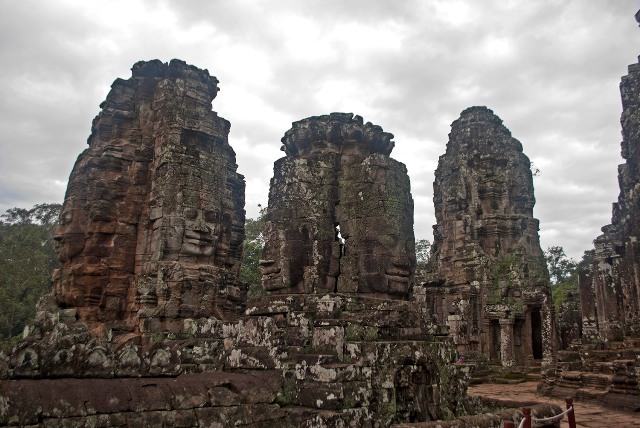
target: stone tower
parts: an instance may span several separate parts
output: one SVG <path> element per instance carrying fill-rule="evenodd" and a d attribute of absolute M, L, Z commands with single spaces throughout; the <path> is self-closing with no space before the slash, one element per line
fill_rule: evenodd
<path fill-rule="evenodd" d="M 247 315 L 263 323 L 265 318 L 281 331 L 272 334 L 269 346 L 257 352 L 255 346 L 239 347 L 237 352 L 259 359 L 258 355 L 279 355 L 280 360 L 273 365 L 280 368 L 291 392 L 289 399 L 294 406 L 321 409 L 325 417 L 352 426 L 361 426 L 366 419 L 375 420 L 374 425 L 385 426 L 395 423 L 435 420 L 456 411 L 467 382 L 465 367 L 454 365 L 455 353 L 450 341 L 436 334 L 442 333 L 426 316 L 422 304 L 410 299 L 415 265 L 415 247 L 413 231 L 413 204 L 406 167 L 389 156 L 393 146 L 392 135 L 352 114 L 332 113 L 295 122 L 282 139 L 286 156 L 275 162 L 265 223 L 265 245 L 262 259 L 264 296 L 247 301 Z M 333 421 L 326 426 L 341 425 Z"/>
<path fill-rule="evenodd" d="M 588 269 L 579 270 L 580 307 L 582 318 L 582 335 L 580 344 L 575 343 L 567 350 L 559 351 L 556 369 L 549 372 L 539 387 L 539 391 L 556 396 L 586 396 L 596 389 L 598 398 L 605 406 L 640 412 L 640 174 L 640 62 L 628 66 L 628 75 L 622 77 L 620 88 L 623 112 L 621 116 L 622 134 L 621 153 L 626 162 L 618 166 L 618 179 L 620 191 L 617 202 L 613 204 L 611 223 L 602 228 L 602 234 L 594 240 L 593 260 Z M 636 20 L 640 20 L 640 10 L 636 15 Z"/>
<path fill-rule="evenodd" d="M 603 234 L 595 239 L 595 259 L 591 271 L 580 278 L 583 321 L 588 338 L 605 341 L 620 341 L 625 338 L 640 337 L 640 242 L 640 156 L 640 63 L 629 65 L 628 74 L 623 77 L 620 86 L 623 110 L 621 118 L 622 134 L 621 153 L 626 162 L 618 166 L 618 179 L 620 190 L 617 202 L 613 204 L 611 224 L 602 228 Z"/>
<path fill-rule="evenodd" d="M 393 135 L 370 123 L 364 124 L 361 117 L 343 112 L 296 121 L 282 139 L 286 156 L 276 162 L 271 183 L 265 236 L 266 244 L 262 263 L 264 289 L 270 293 L 324 293 L 328 292 L 376 294 L 393 298 L 403 298 L 408 295 L 415 264 L 415 247 L 413 229 L 413 204 L 406 167 L 389 156 L 394 144 L 391 140 Z"/>
<path fill-rule="evenodd" d="M 392 135 L 352 114 L 334 114 L 297 121 L 283 139 L 286 157 L 276 162 L 266 221 L 263 295 L 247 300 L 238 282 L 244 215 L 244 179 L 236 171 L 234 152 L 226 141 L 230 124 L 211 111 L 210 104 L 217 91 L 217 80 L 206 72 L 176 60 L 168 64 L 154 61 L 135 64 L 131 80 L 117 80 L 94 124 L 88 149 L 80 156 L 71 176 L 58 237 L 62 268 L 55 273 L 54 293 L 40 300 L 35 323 L 8 356 L 0 356 L 0 423 L 76 425 L 93 423 L 123 426 L 379 426 L 450 418 L 468 410 L 465 394 L 470 366 L 455 363 L 455 352 L 449 339 L 428 319 L 421 303 L 409 299 L 414 266 L 413 207 L 405 166 L 389 157 Z"/>
<path fill-rule="evenodd" d="M 553 312 L 545 262 L 539 243 L 537 220 L 533 218 L 534 195 L 530 160 L 522 153 L 522 146 L 491 110 L 485 107 L 472 107 L 463 111 L 459 119 L 453 122 L 445 154 L 439 160 L 434 183 L 434 201 L 437 224 L 434 228 L 434 242 L 432 248 L 432 263 L 439 279 L 428 283 L 427 297 L 432 313 L 440 323 L 448 325 L 459 352 L 465 354 L 479 353 L 506 366 L 542 358 L 551 362 L 554 341 Z"/>
<path fill-rule="evenodd" d="M 171 323 L 177 319 L 215 316 L 221 318 L 234 317 L 238 310 L 242 294 L 237 282 L 244 231 L 244 178 L 236 172 L 235 153 L 228 143 L 229 122 L 219 117 L 211 109 L 211 102 L 218 92 L 217 79 L 206 72 L 176 59 L 167 64 L 156 60 L 134 64 L 130 80 L 116 79 L 93 124 L 88 147 L 78 158 L 70 177 L 57 238 L 61 268 L 54 272 L 54 294 L 59 306 L 76 310 L 78 319 L 86 322 L 99 333 L 110 328 L 123 332 L 172 331 Z"/>

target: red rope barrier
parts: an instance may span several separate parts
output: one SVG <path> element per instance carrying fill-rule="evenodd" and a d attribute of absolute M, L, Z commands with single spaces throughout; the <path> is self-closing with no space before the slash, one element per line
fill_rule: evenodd
<path fill-rule="evenodd" d="M 524 424 L 521 424 L 523 428 L 532 428 L 531 421 L 531 408 L 527 407 L 522 407 L 522 411 L 524 415 Z"/>
<path fill-rule="evenodd" d="M 571 411 L 567 412 L 567 416 L 570 428 L 576 428 L 575 411 L 574 407 L 573 406 L 573 399 L 569 397 L 567 397 L 566 399 L 565 397 L 566 406 L 567 410 L 571 409 Z"/>

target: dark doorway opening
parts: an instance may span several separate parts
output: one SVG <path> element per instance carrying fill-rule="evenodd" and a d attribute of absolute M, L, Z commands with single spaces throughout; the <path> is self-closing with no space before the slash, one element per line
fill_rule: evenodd
<path fill-rule="evenodd" d="M 524 357 L 523 342 L 526 343 L 526 339 L 524 342 L 523 339 L 523 331 L 527 331 L 524 327 L 525 323 L 525 319 L 515 319 L 514 328 L 514 351 L 516 363 L 521 364 L 523 361 Z"/>
<path fill-rule="evenodd" d="M 543 357 L 542 334 L 542 320 L 539 308 L 531 310 L 531 322 L 532 344 L 532 353 L 534 359 L 540 359 Z"/>
<path fill-rule="evenodd" d="M 490 348 L 490 361 L 500 361 L 500 327 L 499 320 L 493 318 L 490 322 L 490 335 L 491 339 Z"/>

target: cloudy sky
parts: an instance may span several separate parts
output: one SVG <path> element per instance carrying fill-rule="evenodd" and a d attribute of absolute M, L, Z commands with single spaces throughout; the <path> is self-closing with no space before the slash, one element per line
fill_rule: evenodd
<path fill-rule="evenodd" d="M 255 218 L 258 204 L 266 205 L 268 185 L 274 161 L 281 156 L 279 140 L 294 120 L 335 111 L 355 113 L 395 134 L 396 147 L 391 155 L 408 166 L 415 203 L 415 237 L 431 239 L 433 221 L 432 185 L 438 157 L 444 153 L 451 124 L 467 106 L 486 105 L 501 117 L 540 172 L 534 179 L 537 203 L 533 214 L 540 219 L 542 246 L 560 245 L 577 260 L 611 218 L 611 204 L 618 197 L 617 166 L 620 162 L 620 80 L 640 52 L 640 30 L 632 17 L 640 6 L 640 0 L 500 0 L 348 1 L 344 0 L 216 1 L 184 1 L 0 0 L 0 212 L 15 206 L 28 208 L 39 202 L 62 202 L 68 176 L 77 156 L 85 147 L 91 123 L 115 78 L 129 78 L 131 65 L 140 60 L 180 58 L 218 77 L 221 89 L 212 108 L 232 123 L 230 140 L 247 183 L 247 215 Z"/>

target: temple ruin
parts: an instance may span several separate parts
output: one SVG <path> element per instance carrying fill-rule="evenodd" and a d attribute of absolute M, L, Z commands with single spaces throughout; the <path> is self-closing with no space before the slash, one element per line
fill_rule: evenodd
<path fill-rule="evenodd" d="M 429 318 L 421 303 L 411 299 L 415 261 L 412 200 L 406 166 L 390 158 L 394 136 L 352 114 L 337 113 L 297 121 L 282 139 L 285 156 L 276 162 L 271 186 L 262 263 L 264 292 L 261 297 L 247 300 L 245 287 L 238 280 L 244 225 L 244 178 L 236 172 L 235 155 L 227 140 L 230 125 L 209 107 L 218 90 L 215 76 L 175 59 L 167 64 L 156 61 L 135 63 L 130 80 L 117 79 L 93 124 L 88 149 L 80 155 L 71 175 L 56 240 L 62 265 L 53 275 L 53 293 L 40 300 L 35 324 L 8 357 L 0 360 L 0 425 L 85 425 L 227 426 L 237 424 L 249 426 L 388 426 L 395 423 L 442 419 L 472 411 L 465 398 L 470 366 L 453 364 L 457 358 L 447 334 Z"/>
<path fill-rule="evenodd" d="M 469 357 L 480 354 L 493 362 L 505 366 L 530 364 L 535 359 L 547 364 L 552 362 L 555 343 L 554 318 L 545 260 L 539 244 L 538 221 L 533 218 L 534 195 L 530 160 L 522 153 L 522 146 L 491 110 L 485 107 L 471 107 L 462 112 L 460 118 L 453 122 L 446 153 L 440 157 L 435 175 L 434 194 L 436 221 L 430 262 L 432 273 L 423 279 L 427 306 L 438 324 L 448 326 L 458 352 Z"/>
<path fill-rule="evenodd" d="M 262 259 L 264 296 L 248 303 L 247 314 L 268 316 L 287 333 L 281 343 L 287 357 L 281 360 L 285 375 L 294 390 L 290 398 L 294 405 L 323 408 L 332 420 L 362 421 L 371 413 L 379 424 L 436 420 L 461 412 L 464 407 L 463 395 L 468 372 L 452 364 L 455 360 L 453 349 L 416 301 L 410 300 L 415 262 L 413 227 L 413 202 L 405 166 L 389 157 L 394 144 L 392 135 L 352 114 L 333 113 L 296 122 L 282 139 L 285 157 L 275 162 L 265 226 L 265 245 Z"/>
<path fill-rule="evenodd" d="M 131 79 L 116 79 L 93 124 L 87 148 L 79 157 L 71 174 L 56 238 L 61 267 L 53 273 L 52 292 L 38 302 L 36 320 L 8 355 L 0 354 L 0 426 L 113 426 L 382 427 L 415 422 L 444 427 L 439 420 L 459 426 L 495 427 L 503 420 L 521 417 L 509 411 L 464 419 L 460 416 L 478 413 L 480 404 L 465 396 L 473 367 L 491 366 L 498 372 L 543 367 L 543 393 L 601 400 L 610 405 L 640 411 L 640 351 L 639 196 L 640 63 L 632 65 L 621 83 L 624 164 L 619 167 L 620 194 L 613 208 L 612 222 L 595 241 L 595 263 L 580 274 L 581 327 L 577 299 L 565 303 L 559 318 L 561 342 L 569 348 L 555 352 L 558 341 L 546 263 L 539 243 L 531 165 L 520 144 L 492 111 L 485 107 L 468 107 L 453 124 L 444 156 L 440 157 L 434 183 L 436 222 L 429 263 L 416 273 L 413 201 L 406 166 L 391 158 L 394 135 L 352 113 L 333 113 L 295 121 L 282 139 L 284 156 L 275 162 L 265 217 L 264 246 L 261 260 L 262 290 L 250 299 L 239 277 L 244 231 L 244 177 L 237 173 L 235 154 L 228 142 L 230 124 L 210 109 L 219 81 L 208 73 L 177 59 L 165 64 L 157 60 L 134 64 Z"/>
<path fill-rule="evenodd" d="M 282 139 L 286 156 L 275 163 L 266 219 L 265 245 L 263 265 L 263 284 L 268 293 L 324 293 L 328 292 L 373 294 L 390 298 L 407 298 L 415 266 L 415 240 L 413 232 L 413 204 L 406 167 L 388 156 L 393 148 L 392 135 L 352 114 L 333 113 L 327 116 L 309 118 L 295 123 Z"/>
<path fill-rule="evenodd" d="M 62 267 L 53 274 L 55 300 L 60 307 L 75 311 L 76 318 L 105 334 L 108 329 L 120 333 L 171 332 L 175 329 L 169 324 L 178 319 L 218 316 L 231 319 L 239 314 L 243 297 L 238 281 L 244 226 L 244 178 L 236 172 L 235 154 L 227 140 L 230 124 L 211 111 L 211 102 L 218 92 L 217 79 L 205 72 L 175 59 L 167 65 L 159 61 L 141 62 L 134 65 L 131 78 L 114 82 L 100 113 L 94 120 L 88 148 L 79 157 L 71 174 L 56 240 Z"/>
<path fill-rule="evenodd" d="M 581 277 L 583 322 L 593 337 L 601 341 L 621 341 L 629 337 L 640 337 L 640 242 L 640 223 L 637 216 L 640 211 L 640 130 L 640 64 L 631 64 L 629 68 L 629 74 L 623 77 L 620 86 L 623 110 L 621 118 L 622 131 L 621 154 L 626 163 L 618 166 L 618 180 L 620 191 L 617 202 L 613 204 L 611 224 L 602 228 L 603 234 L 595 239 L 595 257 L 591 274 Z"/>
<path fill-rule="evenodd" d="M 602 401 L 609 406 L 640 412 L 640 249 L 638 241 L 640 237 L 640 191 L 640 152 L 638 148 L 640 140 L 640 62 L 629 66 L 627 75 L 623 77 L 620 86 L 623 111 L 621 116 L 622 134 L 621 153 L 626 162 L 618 166 L 618 179 L 620 190 L 617 202 L 613 204 L 611 224 L 604 226 L 601 235 L 594 240 L 595 256 L 590 268 L 579 273 L 579 288 L 582 336 L 565 349 L 559 352 L 556 370 L 549 372 L 540 389 L 550 395 L 575 397 Z"/>

